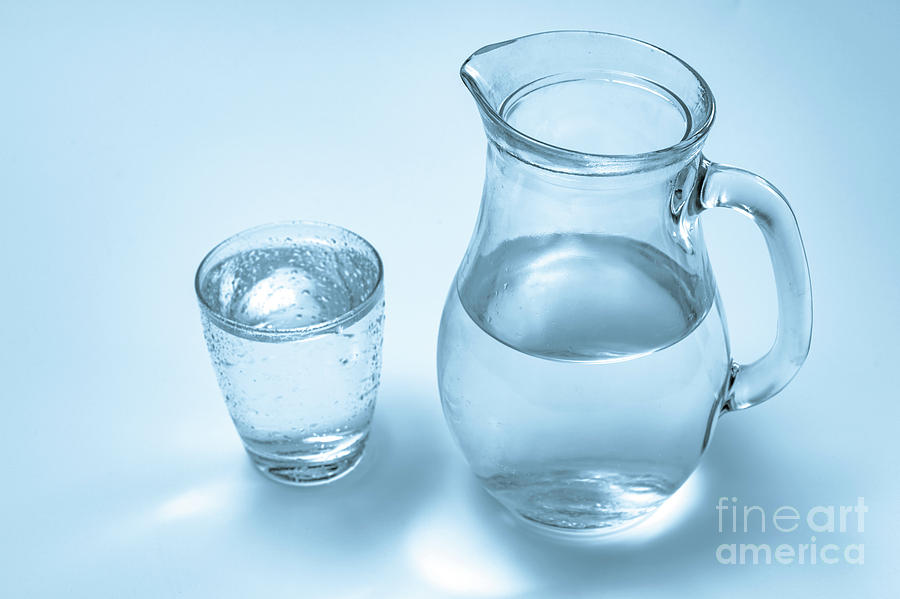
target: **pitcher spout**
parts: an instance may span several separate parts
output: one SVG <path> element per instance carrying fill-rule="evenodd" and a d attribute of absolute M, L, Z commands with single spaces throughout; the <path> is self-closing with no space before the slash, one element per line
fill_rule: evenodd
<path fill-rule="evenodd" d="M 680 59 L 650 44 L 622 36 L 588 31 L 558 31 L 531 35 L 483 47 L 468 58 L 460 69 L 461 78 L 475 99 L 489 140 L 502 150 L 530 164 L 548 170 L 577 175 L 602 176 L 629 174 L 685 161 L 698 154 L 714 119 L 714 103 L 711 91 L 701 77 Z M 623 60 L 648 66 L 641 76 L 616 70 Z"/>

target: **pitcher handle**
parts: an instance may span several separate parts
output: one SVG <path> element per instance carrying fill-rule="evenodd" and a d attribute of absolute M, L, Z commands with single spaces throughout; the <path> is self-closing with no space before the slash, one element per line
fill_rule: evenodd
<path fill-rule="evenodd" d="M 702 181 L 699 194 L 701 210 L 722 206 L 737 211 L 753 220 L 763 234 L 773 268 L 778 302 L 778 315 L 775 341 L 766 354 L 750 364 L 732 364 L 731 385 L 723 410 L 738 410 L 757 405 L 777 394 L 792 380 L 807 357 L 810 345 L 812 324 L 812 299 L 809 273 L 805 251 L 795 216 L 786 198 L 766 180 L 750 172 L 737 168 L 713 163 L 703 158 L 701 165 Z"/>

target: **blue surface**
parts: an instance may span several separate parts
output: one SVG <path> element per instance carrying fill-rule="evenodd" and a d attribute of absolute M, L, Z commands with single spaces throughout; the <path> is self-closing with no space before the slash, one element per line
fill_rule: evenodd
<path fill-rule="evenodd" d="M 0 592 L 5 596 L 262 596 L 266 593 L 363 597 L 393 592 L 413 596 L 541 596 L 614 590 L 620 596 L 719 595 L 882 596 L 899 587 L 896 363 L 900 294 L 896 164 L 898 3 L 514 3 L 316 7 L 291 3 L 4 3 L 0 6 L 0 199 L 3 209 L 0 362 L 2 369 L 4 484 L 0 499 Z M 562 28 L 598 29 L 631 35 L 671 50 L 701 72 L 717 95 L 718 119 L 705 150 L 707 157 L 756 171 L 774 182 L 793 203 L 807 245 L 815 302 L 813 346 L 807 364 L 786 391 L 761 407 L 723 418 L 701 467 L 664 513 L 631 536 L 596 547 L 561 546 L 519 529 L 477 486 L 443 424 L 435 383 L 434 352 L 441 303 L 474 224 L 483 176 L 484 138 L 474 105 L 456 75 L 463 58 L 482 45 L 537 31 Z M 370 454 L 356 473 L 326 488 L 283 489 L 252 471 L 229 420 L 204 348 L 192 286 L 193 272 L 205 252 L 222 238 L 254 224 L 296 218 L 331 221 L 357 231 L 377 246 L 386 263 L 387 319 L 383 377 Z M 751 223 L 724 211 L 703 218 L 738 360 L 747 361 L 765 350 L 774 330 L 775 298 L 764 244 Z M 864 532 L 812 533 L 804 521 L 794 533 L 717 532 L 718 497 L 764 508 L 854 505 L 861 495 L 868 507 Z M 721 543 L 808 544 L 813 533 L 821 544 L 865 544 L 864 564 L 722 565 L 715 558 Z"/>

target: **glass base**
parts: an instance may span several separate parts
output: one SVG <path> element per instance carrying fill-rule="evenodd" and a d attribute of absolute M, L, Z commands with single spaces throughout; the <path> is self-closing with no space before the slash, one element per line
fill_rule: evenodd
<path fill-rule="evenodd" d="M 363 455 L 365 447 L 365 439 L 361 439 L 357 444 L 341 452 L 338 457 L 331 459 L 327 456 L 314 456 L 314 460 L 309 456 L 298 457 L 261 455 L 246 447 L 246 451 L 254 465 L 264 476 L 280 483 L 293 486 L 313 486 L 332 482 L 350 473 L 359 463 Z"/>

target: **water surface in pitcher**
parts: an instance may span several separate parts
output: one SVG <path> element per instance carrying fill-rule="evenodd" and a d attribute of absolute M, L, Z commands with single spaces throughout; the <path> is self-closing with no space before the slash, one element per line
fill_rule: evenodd
<path fill-rule="evenodd" d="M 442 400 L 449 423 L 475 471 L 488 490 L 514 512 L 529 520 L 558 528 L 579 530 L 616 528 L 652 511 L 679 487 L 695 467 L 715 419 L 728 374 L 729 350 L 712 280 L 691 274 L 662 252 L 642 242 L 611 235 L 559 234 L 508 240 L 490 254 L 477 260 L 472 271 L 451 289 L 441 327 L 438 364 Z"/>

